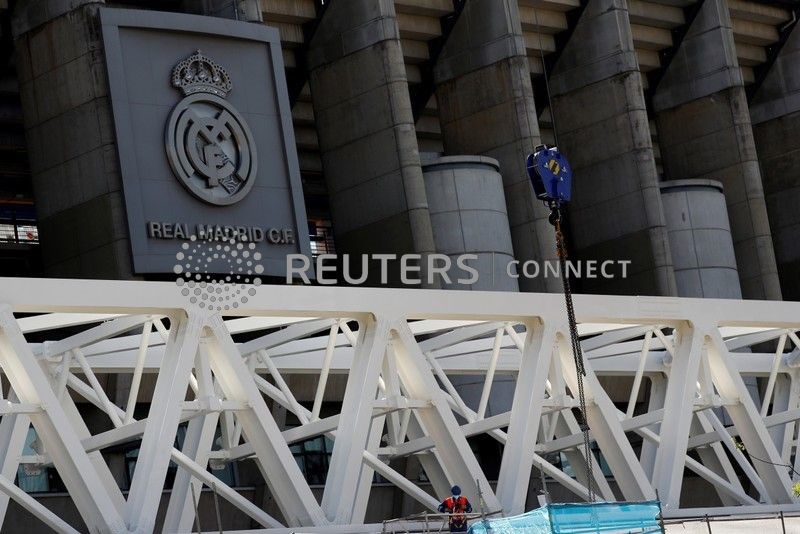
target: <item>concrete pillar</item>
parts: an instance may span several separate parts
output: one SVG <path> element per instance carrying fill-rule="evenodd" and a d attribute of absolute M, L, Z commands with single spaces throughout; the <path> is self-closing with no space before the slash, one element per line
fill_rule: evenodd
<path fill-rule="evenodd" d="M 323 166 L 330 197 L 330 203 L 338 251 L 351 254 L 370 253 L 430 253 L 434 251 L 434 243 L 394 5 L 392 0 L 349 0 L 330 3 L 311 44 L 308 56 L 310 83 Z"/>
<path fill-rule="evenodd" d="M 505 188 L 505 195 L 515 257 L 520 261 L 535 260 L 539 262 L 556 259 L 554 233 L 547 221 L 548 210 L 534 198 L 525 168 L 525 158 L 541 142 L 528 62 L 516 0 L 470 0 L 465 6 L 435 66 L 435 83 L 445 155 L 478 154 L 498 159 Z M 520 279 L 520 288 L 525 291 L 561 291 L 560 283 L 557 279 L 540 277 L 533 279 Z"/>
<path fill-rule="evenodd" d="M 674 267 L 678 296 L 701 298 L 724 298 L 741 299 L 741 292 L 732 237 L 729 225 L 727 209 L 722 184 L 709 180 L 679 180 L 662 182 L 661 191 Z"/>
<path fill-rule="evenodd" d="M 743 82 L 736 55 L 730 17 L 725 0 L 706 0 L 654 94 L 653 103 L 656 112 L 662 159 L 666 177 L 671 180 L 699 178 L 720 181 L 724 187 L 742 291 L 744 298 L 781 299 L 781 293 L 755 145 Z"/>
<path fill-rule="evenodd" d="M 772 238 L 783 297 L 788 300 L 800 300 L 800 241 L 797 236 L 800 225 L 800 126 L 800 24 L 793 29 L 761 87 L 754 97 L 750 107 L 753 130 L 761 171 Z"/>
<path fill-rule="evenodd" d="M 108 90 L 98 12 L 103 0 L 47 0 L 20 3 L 14 18 L 16 59 L 33 182 L 45 273 L 49 276 L 109 278 L 131 278 L 133 274 Z"/>
<path fill-rule="evenodd" d="M 573 199 L 569 211 L 571 237 L 575 256 L 579 259 L 631 260 L 627 278 L 581 280 L 580 288 L 583 292 L 659 295 L 675 295 L 676 289 L 643 90 L 625 0 L 591 0 L 585 9 L 551 76 L 554 123 L 561 150 L 568 158 L 574 168 Z"/>
<path fill-rule="evenodd" d="M 442 289 L 519 291 L 517 280 L 507 274 L 507 268 L 514 259 L 502 180 L 497 160 L 480 156 L 450 156 L 446 157 L 423 158 L 423 169 L 436 249 L 438 253 L 447 255 L 452 261 L 450 282 L 442 280 Z M 477 259 L 468 261 L 467 265 L 479 273 L 478 281 L 470 285 L 460 284 L 456 280 L 470 278 L 470 273 L 463 271 L 457 264 L 458 258 L 465 254 L 476 255 Z"/>
<path fill-rule="evenodd" d="M 263 17 L 258 0 L 183 0 L 183 8 L 185 12 L 251 22 L 263 22 Z"/>

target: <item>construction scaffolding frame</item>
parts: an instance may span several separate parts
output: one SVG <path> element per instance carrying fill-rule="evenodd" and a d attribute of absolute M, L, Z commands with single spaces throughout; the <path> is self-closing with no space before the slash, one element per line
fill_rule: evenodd
<path fill-rule="evenodd" d="M 0 522 L 11 499 L 59 533 L 76 530 L 14 484 L 20 462 L 55 466 L 89 532 L 153 532 L 169 463 L 178 464 L 163 531 L 190 532 L 194 525 L 197 495 L 204 484 L 268 532 L 380 532 L 383 524 L 364 524 L 375 472 L 432 512 L 456 482 L 474 504 L 481 494 L 486 512 L 524 513 L 532 479 L 541 471 L 580 500 L 588 498 L 581 434 L 574 411 L 575 370 L 561 295 L 262 285 L 248 301 L 224 318 L 191 305 L 174 284 L 159 282 L 5 278 L 0 281 L 0 364 L 6 397 L 0 403 Z M 797 451 L 800 413 L 800 303 L 577 295 L 575 305 L 586 360 L 587 422 L 611 476 L 595 471 L 594 487 L 604 501 L 662 500 L 665 518 L 800 511 L 792 488 L 800 462 Z M 279 509 L 271 515 L 206 469 L 210 461 L 223 463 L 252 457 Z M 323 497 L 317 500 L 290 451 L 290 445 L 323 434 L 334 441 Z M 127 497 L 120 489 L 101 453 L 105 448 L 141 439 L 137 463 Z M 504 445 L 499 477 L 494 491 L 466 438 L 485 433 Z M 707 481 L 719 495 L 720 507 L 693 508 L 680 500 L 685 468 Z M 515 391 L 509 410 L 490 414 L 488 408 L 496 376 L 513 375 Z M 320 417 L 330 375 L 348 375 L 339 415 Z M 390 466 L 393 459 L 416 456 L 429 479 L 434 495 Z M 299 403 L 286 377 L 299 373 L 319 376 L 311 409 Z M 92 403 L 108 417 L 110 430 L 92 435 L 74 399 Z M 615 404 L 601 382 L 603 376 L 628 376 L 632 385 L 626 407 Z M 97 376 L 106 374 L 129 375 L 130 389 L 125 403 L 114 401 Z M 484 378 L 480 399 L 471 407 L 451 379 L 458 374 Z M 134 417 L 143 375 L 157 373 L 147 418 Z M 295 414 L 301 426 L 283 430 L 272 417 L 273 403 Z M 43 449 L 34 456 L 22 455 L 29 424 L 35 428 Z M 569 457 L 574 477 L 546 459 L 559 451 Z M 173 446 L 178 425 L 189 422 L 181 450 Z M 755 396 L 745 380 L 760 377 L 763 387 Z M 645 386 L 649 391 L 645 405 L 637 400 Z M 212 447 L 219 426 L 222 449 Z M 234 339 L 248 332 L 248 342 Z"/>

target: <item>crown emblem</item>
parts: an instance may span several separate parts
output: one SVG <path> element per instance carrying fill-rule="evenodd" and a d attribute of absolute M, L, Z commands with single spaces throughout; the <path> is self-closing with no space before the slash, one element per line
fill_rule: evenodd
<path fill-rule="evenodd" d="M 210 93 L 225 98 L 227 94 L 232 88 L 232 83 L 230 77 L 224 68 L 197 50 L 194 54 L 177 64 L 173 70 L 172 77 L 172 85 L 182 91 L 185 96 L 201 92 Z"/>

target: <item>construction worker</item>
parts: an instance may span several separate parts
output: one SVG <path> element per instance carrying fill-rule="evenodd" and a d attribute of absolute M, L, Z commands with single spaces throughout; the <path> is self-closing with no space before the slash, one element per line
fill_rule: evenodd
<path fill-rule="evenodd" d="M 466 514 L 472 512 L 472 507 L 467 498 L 461 495 L 461 489 L 457 484 L 451 488 L 452 496 L 447 498 L 439 505 L 438 509 L 440 513 L 445 513 L 450 514 L 449 521 L 450 532 L 468 532 L 468 527 Z"/>

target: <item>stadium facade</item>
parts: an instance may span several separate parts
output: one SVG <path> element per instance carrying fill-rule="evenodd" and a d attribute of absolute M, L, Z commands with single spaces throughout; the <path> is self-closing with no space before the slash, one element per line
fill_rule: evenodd
<path fill-rule="evenodd" d="M 0 3 L 0 192 L 0 274 L 6 276 L 131 281 L 153 302 L 137 306 L 124 283 L 79 282 L 48 304 L 18 295 L 11 282 L 2 291 L 16 317 L 2 323 L 26 336 L 34 355 L 53 364 L 50 385 L 74 400 L 66 414 L 108 490 L 110 513 L 99 499 L 80 500 L 80 462 L 60 460 L 40 444 L 66 443 L 63 429 L 46 436 L 3 415 L 0 438 L 23 446 L 22 462 L 6 445 L 0 482 L 9 479 L 80 530 L 192 528 L 194 497 L 207 462 L 227 499 L 219 514 L 226 528 L 344 525 L 377 521 L 417 511 L 457 477 L 483 481 L 487 507 L 517 513 L 533 506 L 546 478 L 555 499 L 583 498 L 592 483 L 605 499 L 653 499 L 659 490 L 669 512 L 794 509 L 790 472 L 774 464 L 796 465 L 797 385 L 794 305 L 737 302 L 719 325 L 725 305 L 674 298 L 800 300 L 800 151 L 800 7 L 788 0 L 10 0 Z M 273 322 L 195 324 L 197 338 L 216 337 L 205 368 L 199 358 L 185 399 L 159 382 L 172 371 L 149 361 L 149 354 L 180 354 L 193 323 L 174 314 L 184 289 L 165 282 L 209 266 L 205 254 L 224 257 L 235 279 L 284 285 L 288 256 L 366 255 L 470 256 L 480 277 L 465 287 L 438 277 L 420 288 L 508 291 L 513 311 L 502 311 L 499 295 L 482 311 L 480 296 L 453 296 L 465 309 L 391 291 L 420 325 L 384 318 L 379 293 L 314 292 L 317 288 L 294 288 L 301 299 L 321 295 L 318 306 L 241 296 L 220 298 L 218 311 Z M 542 265 L 558 258 L 548 209 L 532 195 L 525 157 L 541 144 L 557 145 L 573 164 L 575 187 L 567 215 L 569 253 L 574 260 L 622 263 L 625 275 L 576 279 L 576 292 L 611 296 L 611 312 L 590 297 L 578 318 L 599 363 L 591 375 L 593 429 L 600 475 L 584 472 L 568 383 L 555 384 L 559 366 L 526 369 L 518 357 L 549 352 L 530 343 L 557 345 L 565 333 L 522 316 L 550 313 L 528 293 L 558 293 L 562 282 L 557 277 L 521 276 L 524 264 Z M 223 385 L 224 392 L 203 390 L 203 368 L 225 375 L 219 359 L 229 347 L 223 338 L 238 342 L 271 412 L 257 412 L 247 386 Z M 178 454 L 160 460 L 157 434 L 135 426 L 151 407 L 164 410 L 163 429 L 176 424 Z M 20 496 L 0 498 L 7 532 L 41 510 Z M 35 384 L 38 371 L 14 365 L 24 347 L 0 343 L 0 364 Z M 45 327 L 24 326 L 25 312 L 65 313 Z M 138 459 L 164 479 L 162 499 L 147 486 Z M 358 359 L 394 346 L 398 354 L 361 369 Z M 48 401 L 19 396 L 18 421 Z M 193 242 L 230 241 L 233 253 L 200 250 Z M 205 492 L 200 513 L 207 526 L 217 492 Z M 520 383 L 541 397 L 536 407 L 521 404 Z M 367 440 L 331 449 L 347 431 Z M 725 431 L 739 436 L 750 457 L 730 446 Z M 690 442 L 658 446 L 673 430 Z M 390 286 L 403 286 L 396 264 L 387 277 Z M 457 417 L 437 404 L 442 387 Z M 104 301 L 102 291 L 121 291 L 119 304 Z M 347 411 L 367 403 L 370 417 Z M 356 391 L 348 371 L 368 385 Z M 281 462 L 292 456 L 301 476 Z M 217 301 L 203 295 L 204 314 Z M 543 442 L 536 454 L 525 439 Z M 370 272 L 364 285 L 382 285 Z M 160 298 L 166 286 L 180 297 Z M 439 362 L 458 355 L 468 363 Z M 187 405 L 170 411 L 168 399 Z M 528 418 L 550 422 L 530 428 Z"/>

